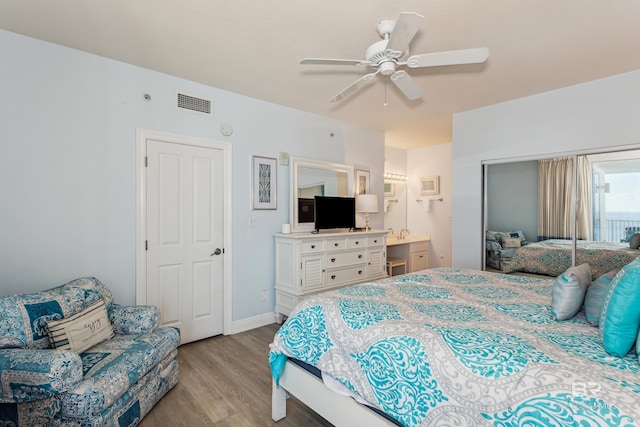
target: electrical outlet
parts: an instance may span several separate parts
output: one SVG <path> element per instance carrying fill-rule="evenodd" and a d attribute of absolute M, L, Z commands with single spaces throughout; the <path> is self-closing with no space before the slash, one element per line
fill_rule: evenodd
<path fill-rule="evenodd" d="M 249 225 L 250 227 L 254 227 L 257 226 L 258 222 L 258 220 L 256 216 L 250 216 L 249 219 Z"/>
<path fill-rule="evenodd" d="M 268 290 L 262 290 L 262 293 L 261 298 L 263 302 L 264 302 L 268 301 Z"/>

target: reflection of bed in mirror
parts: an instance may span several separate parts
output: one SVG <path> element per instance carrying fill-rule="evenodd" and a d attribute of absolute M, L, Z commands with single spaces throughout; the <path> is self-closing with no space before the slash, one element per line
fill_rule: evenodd
<path fill-rule="evenodd" d="M 554 276 L 558 276 L 571 266 L 573 241 L 568 240 L 553 239 L 528 244 L 514 249 L 510 259 L 503 259 L 500 265 L 502 273 L 523 272 Z M 614 269 L 618 269 L 640 256 L 640 249 L 631 249 L 628 243 L 600 242 L 578 240 L 576 250 L 576 265 L 587 263 L 590 267 L 594 279 Z"/>

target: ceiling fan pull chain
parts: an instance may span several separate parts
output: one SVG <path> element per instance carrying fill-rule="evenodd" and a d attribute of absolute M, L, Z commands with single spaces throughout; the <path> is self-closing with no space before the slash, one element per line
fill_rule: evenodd
<path fill-rule="evenodd" d="M 384 86 L 384 102 L 383 106 L 386 107 L 387 107 L 388 104 L 387 99 L 387 79 L 385 79 Z"/>

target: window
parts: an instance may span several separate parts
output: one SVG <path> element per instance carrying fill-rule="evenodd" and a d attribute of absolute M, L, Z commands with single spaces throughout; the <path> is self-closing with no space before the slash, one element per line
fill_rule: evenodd
<path fill-rule="evenodd" d="M 593 236 L 595 241 L 622 242 L 627 242 L 632 233 L 640 230 L 640 150 L 635 150 L 589 156 L 592 164 L 593 194 Z"/>

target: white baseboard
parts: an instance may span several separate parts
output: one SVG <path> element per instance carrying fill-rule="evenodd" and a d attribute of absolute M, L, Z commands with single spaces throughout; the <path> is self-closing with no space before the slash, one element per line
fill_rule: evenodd
<path fill-rule="evenodd" d="M 239 320 L 233 321 L 231 330 L 231 334 L 234 334 L 257 328 L 271 324 L 276 323 L 276 316 L 275 312 L 271 312 L 260 315 Z"/>

